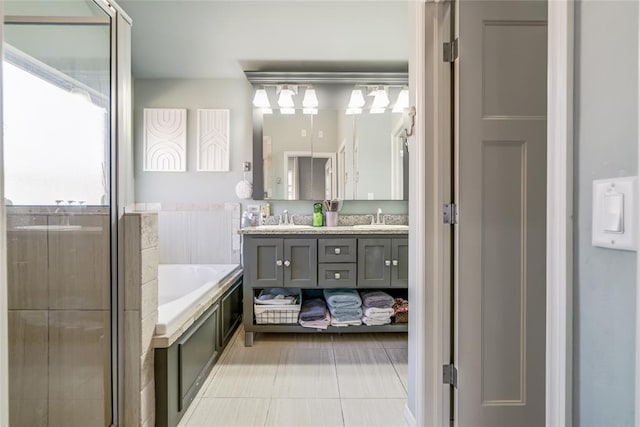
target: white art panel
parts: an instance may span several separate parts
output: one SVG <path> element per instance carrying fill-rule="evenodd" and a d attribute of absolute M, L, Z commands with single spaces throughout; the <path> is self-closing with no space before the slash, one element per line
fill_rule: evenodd
<path fill-rule="evenodd" d="M 229 133 L 230 111 L 227 109 L 199 109 L 197 113 L 197 127 L 198 131 L 197 138 L 197 171 L 203 171 L 224 172 L 229 171 Z"/>
<path fill-rule="evenodd" d="M 186 171 L 186 143 L 187 109 L 166 109 L 144 108 L 144 171 L 175 172 L 181 172 Z"/>

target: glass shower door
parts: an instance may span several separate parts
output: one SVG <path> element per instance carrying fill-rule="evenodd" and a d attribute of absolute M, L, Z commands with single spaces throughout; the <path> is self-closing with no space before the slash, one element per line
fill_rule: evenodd
<path fill-rule="evenodd" d="M 50 1 L 37 6 L 51 10 L 20 10 L 21 2 L 7 3 L 4 39 L 4 138 L 5 202 L 7 213 L 7 254 L 9 329 L 9 386 L 11 426 L 109 426 L 112 420 L 112 229 L 111 158 L 112 50 L 111 17 L 91 1 L 65 2 Z M 63 11 L 64 16 L 51 16 L 50 11 Z"/>

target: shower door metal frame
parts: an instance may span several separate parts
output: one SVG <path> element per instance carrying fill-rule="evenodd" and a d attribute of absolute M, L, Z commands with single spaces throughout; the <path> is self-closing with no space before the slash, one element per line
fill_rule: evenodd
<path fill-rule="evenodd" d="M 122 251 L 121 245 L 123 241 L 122 232 L 118 226 L 125 207 L 120 205 L 118 196 L 120 185 L 118 178 L 118 113 L 117 108 L 119 96 L 118 90 L 117 19 L 120 15 L 131 26 L 131 18 L 112 0 L 90 0 L 95 4 L 108 16 L 104 17 L 62 16 L 2 16 L 2 24 L 31 25 L 36 24 L 59 25 L 109 25 L 110 35 L 110 42 L 109 135 L 109 148 L 108 152 L 110 180 L 110 274 L 110 306 L 111 400 L 111 427 L 119 426 L 123 405 L 123 386 L 124 382 L 123 363 L 123 335 L 124 324 L 123 309 L 124 288 L 123 290 Z M 6 266 L 6 248 L 2 248 L 3 261 Z M 5 212 L 3 205 L 0 209 L 4 225 Z M 2 230 L 6 237 L 6 229 Z M 8 391 L 8 377 L 6 387 Z M 0 386 L 5 387 L 4 383 Z"/>

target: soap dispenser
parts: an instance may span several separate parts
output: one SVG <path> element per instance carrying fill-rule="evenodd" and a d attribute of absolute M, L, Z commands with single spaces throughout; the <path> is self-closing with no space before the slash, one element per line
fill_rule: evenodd
<path fill-rule="evenodd" d="M 314 203 L 313 208 L 314 208 L 313 217 L 313 226 L 316 227 L 322 227 L 323 225 L 324 220 L 322 210 L 322 204 L 320 203 Z"/>

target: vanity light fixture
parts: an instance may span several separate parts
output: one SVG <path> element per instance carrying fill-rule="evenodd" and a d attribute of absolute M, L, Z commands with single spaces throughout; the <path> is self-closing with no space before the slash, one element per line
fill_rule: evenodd
<path fill-rule="evenodd" d="M 318 109 L 316 108 L 303 108 L 303 114 L 308 115 L 317 115 L 318 113 Z"/>
<path fill-rule="evenodd" d="M 385 109 L 389 105 L 390 101 L 386 92 L 385 88 L 380 88 L 382 89 L 377 89 L 373 91 L 370 95 L 374 95 L 374 99 L 371 106 L 370 113 L 373 114 L 377 114 L 384 113 Z"/>
<path fill-rule="evenodd" d="M 409 97 L 408 88 L 404 87 L 399 93 L 395 104 L 391 112 L 397 113 L 401 113 L 408 109 L 409 105 Z"/>
<path fill-rule="evenodd" d="M 254 95 L 253 101 L 253 105 L 258 108 L 268 109 L 270 108 L 270 104 L 266 90 L 263 88 L 259 89 L 257 89 Z"/>
<path fill-rule="evenodd" d="M 284 108 L 280 108 L 280 113 L 283 115 L 294 115 L 296 111 L 295 108 L 287 107 L 282 107 Z"/>
<path fill-rule="evenodd" d="M 362 108 L 347 108 L 345 115 L 353 115 L 362 114 Z"/>
<path fill-rule="evenodd" d="M 303 99 L 303 107 L 308 109 L 312 109 L 318 107 L 319 104 L 318 99 L 316 95 L 315 89 L 308 87 L 305 91 L 305 93 Z"/>
<path fill-rule="evenodd" d="M 353 89 L 350 98 L 347 111 L 357 109 L 361 109 L 365 104 L 365 100 L 361 89 Z"/>
<path fill-rule="evenodd" d="M 291 87 L 285 86 L 280 89 L 278 100 L 278 105 L 282 108 L 294 108 L 294 103 L 293 99 L 294 91 Z"/>
<path fill-rule="evenodd" d="M 262 107 L 261 112 L 266 115 L 267 114 L 273 114 L 273 110 L 270 108 L 263 108 Z"/>

